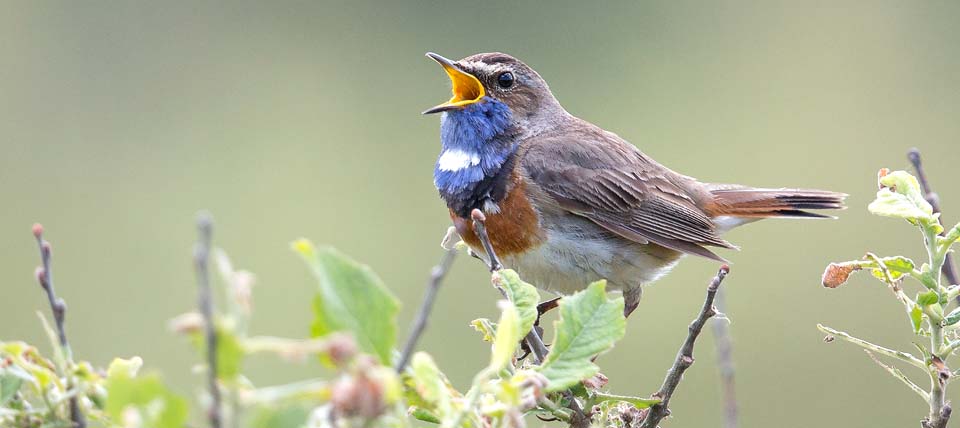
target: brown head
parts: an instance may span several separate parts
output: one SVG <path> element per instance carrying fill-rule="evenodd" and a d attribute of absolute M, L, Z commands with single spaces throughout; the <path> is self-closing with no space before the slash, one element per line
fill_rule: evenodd
<path fill-rule="evenodd" d="M 485 97 L 491 97 L 507 105 L 517 119 L 529 118 L 540 115 L 563 111 L 544 80 L 537 72 L 519 60 L 507 54 L 495 52 L 475 54 L 457 61 L 453 61 L 434 53 L 425 54 L 439 63 L 447 73 L 452 83 L 453 98 L 424 112 L 429 114 L 461 108 L 479 101 Z"/>

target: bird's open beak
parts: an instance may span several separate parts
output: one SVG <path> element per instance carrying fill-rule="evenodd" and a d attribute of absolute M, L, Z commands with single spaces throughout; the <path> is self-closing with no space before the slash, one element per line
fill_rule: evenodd
<path fill-rule="evenodd" d="M 451 80 L 453 97 L 448 101 L 438 105 L 423 112 L 423 114 L 431 114 L 451 110 L 469 105 L 480 101 L 485 95 L 485 91 L 482 84 L 475 76 L 460 69 L 453 61 L 435 53 L 429 52 L 425 55 L 434 60 L 440 64 Z"/>

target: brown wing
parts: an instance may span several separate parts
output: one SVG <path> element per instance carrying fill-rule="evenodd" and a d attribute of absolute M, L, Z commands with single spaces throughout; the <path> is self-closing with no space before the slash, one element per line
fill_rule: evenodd
<path fill-rule="evenodd" d="M 561 208 L 586 218 L 627 239 L 644 244 L 651 242 L 676 250 L 717 260 L 724 260 L 703 246 L 735 247 L 718 236 L 713 221 L 697 205 L 697 201 L 709 197 L 709 192 L 693 179 L 676 173 L 650 159 L 636 148 L 615 135 L 582 122 L 575 130 L 537 137 L 525 142 L 521 165 L 530 179 L 559 203 Z"/>

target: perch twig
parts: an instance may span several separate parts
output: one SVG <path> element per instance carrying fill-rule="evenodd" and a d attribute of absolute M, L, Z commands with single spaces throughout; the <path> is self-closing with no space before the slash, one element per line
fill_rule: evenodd
<path fill-rule="evenodd" d="M 491 272 L 495 272 L 501 270 L 503 266 L 497 256 L 494 250 L 485 227 L 486 218 L 482 211 L 478 209 L 474 209 L 471 213 L 474 229 L 487 255 L 488 261 L 488 267 Z M 533 353 L 535 363 L 539 364 L 543 362 L 548 351 L 535 326 L 530 331 L 526 333 L 524 340 L 528 347 Z M 568 408 L 574 412 L 569 421 L 571 428 L 587 428 L 590 424 L 590 416 L 586 414 L 581 406 L 568 390 L 564 395 L 569 401 Z M 504 290 L 500 289 L 501 293 L 506 297 Z"/>
<path fill-rule="evenodd" d="M 455 259 L 457 249 L 446 250 L 439 264 L 433 267 L 428 284 L 427 290 L 412 328 L 410 335 L 405 344 L 399 360 L 396 366 L 396 370 L 399 374 L 404 370 L 415 348 L 416 344 L 426 328 L 427 322 L 437 295 L 443 280 L 446 276 Z"/>
<path fill-rule="evenodd" d="M 661 398 L 662 402 L 651 406 L 640 427 L 645 428 L 656 428 L 661 420 L 670 415 L 669 404 L 670 400 L 681 380 L 683 373 L 694 363 L 693 352 L 695 343 L 707 320 L 714 316 L 717 312 L 714 306 L 715 297 L 723 280 L 729 272 L 729 266 L 723 265 L 708 286 L 706 298 L 699 314 L 695 320 L 689 325 L 687 338 L 681 347 L 672 366 L 669 370 L 659 391 L 652 396 L 656 398 Z"/>

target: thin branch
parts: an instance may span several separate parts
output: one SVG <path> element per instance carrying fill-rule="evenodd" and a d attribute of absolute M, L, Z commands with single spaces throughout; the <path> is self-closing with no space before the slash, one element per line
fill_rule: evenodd
<path fill-rule="evenodd" d="M 884 363 L 877 358 L 873 353 L 865 349 L 864 350 L 872 360 L 891 375 L 905 384 L 909 388 L 916 393 L 926 402 L 930 400 L 930 394 L 921 388 L 908 378 L 906 376 L 902 371 L 895 367 Z"/>
<path fill-rule="evenodd" d="M 488 257 L 488 267 L 491 272 L 502 270 L 503 266 L 495 252 L 486 229 L 485 224 L 486 218 L 482 211 L 478 209 L 474 209 L 471 213 L 474 229 Z"/>
<path fill-rule="evenodd" d="M 40 253 L 42 265 L 36 269 L 36 277 L 41 287 L 45 292 L 55 320 L 59 345 L 63 354 L 62 358 L 67 366 L 61 368 L 63 371 L 62 375 L 68 378 L 67 390 L 73 389 L 72 376 L 68 375 L 73 366 L 72 353 L 65 330 L 65 324 L 66 304 L 64 300 L 56 295 L 54 285 L 51 264 L 51 258 L 52 252 L 50 243 L 43 238 L 43 226 L 37 222 L 32 228 Z M 69 400 L 70 418 L 74 428 L 86 428 L 85 416 L 80 408 L 77 396 L 73 395 Z"/>
<path fill-rule="evenodd" d="M 926 364 L 918 358 L 908 353 L 880 346 L 852 336 L 845 332 L 843 332 L 818 324 L 817 328 L 823 332 L 830 335 L 831 338 L 839 338 L 862 347 L 867 350 L 896 359 L 900 360 L 928 372 Z"/>
<path fill-rule="evenodd" d="M 683 374 L 694 362 L 693 352 L 695 343 L 707 320 L 716 315 L 717 311 L 713 304 L 718 290 L 724 279 L 729 272 L 729 266 L 723 265 L 708 286 L 706 298 L 698 316 L 688 327 L 688 336 L 680 349 L 672 366 L 669 370 L 659 391 L 653 395 L 653 398 L 660 398 L 661 402 L 652 406 L 640 426 L 642 428 L 656 428 L 661 420 L 670 415 L 669 403 L 672 396 L 680 382 Z"/>
<path fill-rule="evenodd" d="M 419 339 L 427 326 L 427 322 L 437 295 L 443 280 L 446 276 L 456 257 L 457 250 L 454 248 L 446 251 L 439 264 L 433 267 L 428 284 L 427 290 L 422 302 L 410 334 L 405 344 L 399 360 L 396 366 L 396 372 L 401 373 L 407 365 Z"/>
<path fill-rule="evenodd" d="M 712 330 L 714 335 L 717 355 L 717 362 L 720 373 L 722 390 L 721 394 L 724 410 L 723 427 L 728 428 L 736 428 L 738 424 L 738 406 L 735 391 L 735 369 L 732 356 L 733 346 L 730 331 L 729 322 L 712 322 Z M 717 292 L 715 299 L 715 306 L 720 314 L 725 313 L 726 301 L 726 290 L 721 288 Z"/>
<path fill-rule="evenodd" d="M 912 148 L 908 153 L 908 158 L 912 164 L 915 170 L 926 200 L 932 207 L 934 213 L 941 213 L 940 200 L 938 194 L 932 190 L 922 165 L 919 148 Z M 951 285 L 960 283 L 957 272 L 950 253 L 947 253 L 941 270 Z M 941 231 L 941 236 L 945 233 Z"/>
<path fill-rule="evenodd" d="M 500 270 L 504 267 L 498 258 L 492 245 L 485 226 L 486 217 L 480 209 L 474 209 L 471 213 L 474 229 L 488 257 L 488 267 L 491 272 L 495 272 Z M 524 341 L 533 354 L 535 364 L 539 364 L 543 362 L 548 351 L 535 326 L 525 335 Z M 570 392 L 566 391 L 564 395 L 569 401 L 568 407 L 574 412 L 569 421 L 571 428 L 585 428 L 589 427 L 590 421 L 590 416 L 585 413 L 583 409 Z M 500 288 L 500 292 L 506 297 L 506 292 Z"/>
<path fill-rule="evenodd" d="M 212 231 L 213 223 L 209 213 L 201 212 L 197 217 L 198 241 L 194 248 L 194 261 L 198 287 L 198 305 L 204 320 L 208 382 L 208 387 L 211 398 L 211 405 L 207 415 L 212 428 L 220 428 L 222 424 L 221 414 L 222 400 L 221 393 L 218 382 L 217 347 L 217 337 L 213 309 L 213 305 L 209 269 L 209 256 L 211 251 Z"/>

